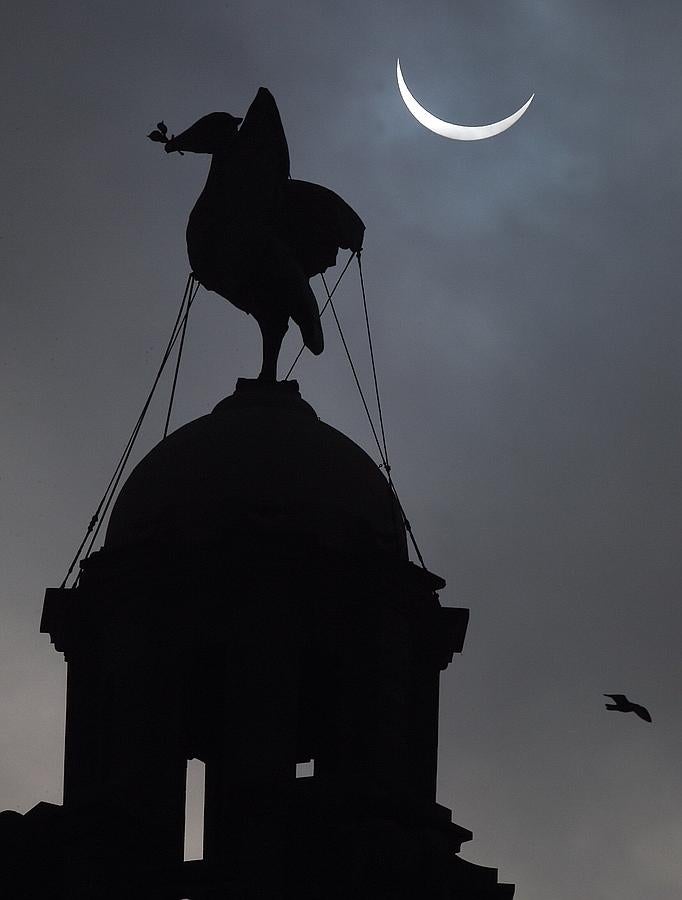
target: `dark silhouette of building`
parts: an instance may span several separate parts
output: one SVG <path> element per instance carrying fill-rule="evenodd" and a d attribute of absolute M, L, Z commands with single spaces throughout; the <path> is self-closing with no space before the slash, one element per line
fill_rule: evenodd
<path fill-rule="evenodd" d="M 0 883 L 11 887 L 3 896 L 77 900 L 253 898 L 329 900 L 502 900 L 513 896 L 514 887 L 497 883 L 496 871 L 464 861 L 456 854 L 472 832 L 451 822 L 451 812 L 436 802 L 439 675 L 463 645 L 469 611 L 442 607 L 436 594 L 444 580 L 409 561 L 402 519 L 384 476 L 361 448 L 317 417 L 293 383 L 240 382 L 235 392 L 208 414 L 168 435 L 133 470 L 113 509 L 103 548 L 89 557 L 76 588 L 47 590 L 42 626 L 68 661 L 64 807 L 40 804 L 26 814 L 0 813 Z M 206 763 L 204 860 L 183 862 L 186 766 L 193 757 Z M 314 758 L 314 776 L 296 779 L 296 764 Z"/>

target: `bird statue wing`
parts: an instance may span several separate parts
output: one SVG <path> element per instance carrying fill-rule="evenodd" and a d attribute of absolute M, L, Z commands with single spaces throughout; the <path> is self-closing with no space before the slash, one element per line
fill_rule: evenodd
<path fill-rule="evenodd" d="M 278 231 L 282 239 L 290 248 L 302 267 L 307 278 L 322 272 L 336 263 L 338 248 L 349 249 L 357 253 L 362 247 L 365 225 L 355 211 L 336 193 L 317 184 L 298 180 L 290 180 L 286 183 Z"/>
<path fill-rule="evenodd" d="M 240 151 L 248 162 L 250 168 L 265 171 L 272 177 L 284 183 L 289 176 L 290 162 L 288 146 L 280 114 L 273 95 L 266 88 L 260 87 L 249 108 L 239 129 L 238 140 Z"/>

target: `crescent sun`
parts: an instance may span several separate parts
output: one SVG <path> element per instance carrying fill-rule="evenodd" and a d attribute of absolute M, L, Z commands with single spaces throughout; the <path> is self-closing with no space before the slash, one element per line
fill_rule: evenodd
<path fill-rule="evenodd" d="M 534 97 L 533 93 L 523 106 L 507 118 L 491 124 L 478 126 L 467 126 L 447 122 L 434 116 L 418 103 L 406 86 L 398 58 L 397 65 L 397 79 L 400 92 L 404 103 L 415 119 L 428 129 L 437 134 L 450 139 L 467 141 L 480 140 L 498 135 L 509 128 L 518 121 L 528 108 Z"/>

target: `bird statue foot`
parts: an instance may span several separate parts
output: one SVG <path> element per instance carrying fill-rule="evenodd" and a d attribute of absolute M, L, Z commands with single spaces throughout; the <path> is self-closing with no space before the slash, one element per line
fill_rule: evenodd
<path fill-rule="evenodd" d="M 263 353 L 261 370 L 256 380 L 264 384 L 273 385 L 277 384 L 277 366 L 279 354 L 284 337 L 288 328 L 288 321 L 269 321 L 257 318 L 261 332 L 263 345 Z"/>
<path fill-rule="evenodd" d="M 291 398 L 300 398 L 299 384 L 295 379 L 279 381 L 270 381 L 257 378 L 247 378 L 241 377 L 237 379 L 234 397 L 257 399 L 263 402 L 280 404 L 287 401 Z"/>

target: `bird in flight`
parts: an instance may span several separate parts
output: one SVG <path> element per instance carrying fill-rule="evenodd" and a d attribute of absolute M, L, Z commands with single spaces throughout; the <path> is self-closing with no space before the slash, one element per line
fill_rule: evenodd
<path fill-rule="evenodd" d="M 603 694 L 613 700 L 612 704 L 605 704 L 607 710 L 626 712 L 633 712 L 642 719 L 647 722 L 652 722 L 651 716 L 648 710 L 644 706 L 631 702 L 624 694 Z"/>

